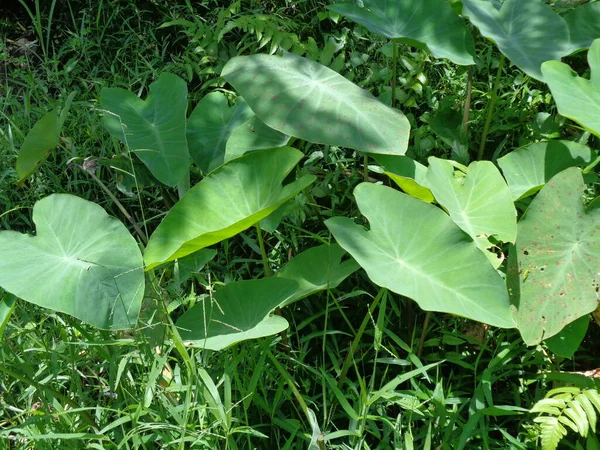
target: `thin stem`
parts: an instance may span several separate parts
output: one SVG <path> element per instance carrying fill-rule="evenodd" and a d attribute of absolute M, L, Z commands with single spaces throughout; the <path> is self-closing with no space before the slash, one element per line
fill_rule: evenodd
<path fill-rule="evenodd" d="M 265 273 L 265 277 L 271 277 L 272 273 L 269 264 L 268 259 L 265 248 L 262 234 L 262 230 L 259 223 L 256 223 L 255 225 L 257 233 L 259 245 L 261 252 L 262 260 L 264 268 Z"/>
<path fill-rule="evenodd" d="M 477 160 L 481 160 L 482 159 L 491 122 L 495 107 L 496 102 L 498 98 L 497 94 L 501 78 L 503 68 L 505 63 L 505 59 L 504 55 L 501 55 L 499 63 L 496 77 L 491 94 L 487 109 L 487 115 L 482 136 L 478 153 Z"/>
<path fill-rule="evenodd" d="M 420 359 L 424 346 L 425 338 L 426 340 L 427 331 L 431 317 L 432 317 L 432 312 L 428 311 L 425 318 L 421 335 L 418 348 L 417 355 Z"/>
<path fill-rule="evenodd" d="M 147 245 L 148 239 L 145 233 L 139 227 L 132 216 L 130 215 L 121 203 L 101 180 L 91 171 L 87 170 L 80 166 L 79 167 L 90 175 L 92 178 L 102 189 L 110 198 L 113 202 L 132 225 L 134 229 L 142 241 L 144 245 Z"/>
<path fill-rule="evenodd" d="M 397 72 L 397 46 L 396 42 L 392 39 L 393 57 L 393 73 L 391 86 L 392 90 L 391 101 L 391 107 L 394 108 L 396 103 L 396 94 Z"/>
<path fill-rule="evenodd" d="M 472 86 L 473 70 L 473 66 L 469 66 L 468 71 L 467 84 L 466 91 L 466 95 L 463 113 L 463 121 L 462 123 L 463 131 L 466 138 L 468 131 L 469 117 L 470 109 L 472 94 Z"/>

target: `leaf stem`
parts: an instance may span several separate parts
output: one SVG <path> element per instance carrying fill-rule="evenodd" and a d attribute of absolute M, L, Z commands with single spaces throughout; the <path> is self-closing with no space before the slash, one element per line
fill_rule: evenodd
<path fill-rule="evenodd" d="M 417 352 L 417 357 L 419 357 L 420 358 L 422 354 L 427 333 L 427 329 L 429 325 L 431 317 L 432 317 L 432 313 L 431 311 L 427 311 L 425 319 L 423 325 L 423 327 L 421 335 Z"/>
<path fill-rule="evenodd" d="M 468 131 L 469 118 L 471 101 L 472 95 L 472 86 L 473 70 L 473 66 L 469 66 L 468 71 L 465 102 L 463 113 L 463 120 L 462 125 L 464 134 L 466 139 Z"/>
<path fill-rule="evenodd" d="M 269 265 L 268 258 L 265 248 L 263 239 L 262 230 L 259 223 L 255 224 L 259 245 L 260 249 L 265 273 L 265 277 L 271 277 L 272 273 Z"/>
<path fill-rule="evenodd" d="M 477 160 L 482 160 L 489 129 L 494 111 L 496 102 L 498 98 L 497 94 L 501 79 L 502 72 L 505 62 L 505 56 L 502 54 L 500 58 L 497 72 L 490 98 L 487 108 L 487 115 L 481 140 L 478 153 Z"/>

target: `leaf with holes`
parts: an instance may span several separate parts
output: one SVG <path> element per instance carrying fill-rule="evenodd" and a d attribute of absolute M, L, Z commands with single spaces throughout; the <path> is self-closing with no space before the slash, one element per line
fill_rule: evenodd
<path fill-rule="evenodd" d="M 177 259 L 231 237 L 255 224 L 273 212 L 281 205 L 311 184 L 316 178 L 311 175 L 306 175 L 282 187 L 283 181 L 303 156 L 302 152 L 289 147 L 276 148 L 253 152 L 231 161 L 216 169 L 186 193 L 182 199 L 172 208 L 151 236 L 144 254 L 144 259 L 148 270 L 163 263 Z"/>
<path fill-rule="evenodd" d="M 370 224 L 369 232 L 348 218 L 338 217 L 327 220 L 326 224 L 339 244 L 352 255 L 365 270 L 373 282 L 397 293 L 412 298 L 425 310 L 448 312 L 495 326 L 507 328 L 514 327 L 506 287 L 501 277 L 487 261 L 486 257 L 476 246 L 470 237 L 454 224 L 448 216 L 439 208 L 384 186 L 362 182 L 354 191 L 358 207 Z"/>
<path fill-rule="evenodd" d="M 408 38 L 426 44 L 433 55 L 439 58 L 447 58 L 459 65 L 473 65 L 475 52 L 473 39 L 465 24 L 455 12 L 446 0 L 364 0 L 362 5 L 339 3 L 327 6 L 327 8 L 345 16 L 374 32 L 389 38 Z"/>
<path fill-rule="evenodd" d="M 591 72 L 589 80 L 578 76 L 569 66 L 559 61 L 549 61 L 543 64 L 542 71 L 556 103 L 560 114 L 575 121 L 596 135 L 600 137 L 600 39 L 596 39 L 589 49 L 587 57 Z"/>
<path fill-rule="evenodd" d="M 241 341 L 268 336 L 279 333 L 288 328 L 289 324 L 283 317 L 269 315 L 276 307 L 284 303 L 291 297 L 298 287 L 294 281 L 287 279 L 275 277 L 271 278 L 241 281 L 230 283 L 216 292 L 212 301 L 207 297 L 182 315 L 176 324 L 183 340 L 189 342 L 198 347 L 215 350 L 220 350 Z"/>
<path fill-rule="evenodd" d="M 351 148 L 365 152 L 389 154 L 404 154 L 407 150 L 410 126 L 406 117 L 399 111 L 386 106 L 366 91 L 355 85 L 339 74 L 317 63 L 290 53 L 279 56 L 261 54 L 235 57 L 229 60 L 222 72 L 222 76 L 241 94 L 258 117 L 270 127 L 281 132 L 310 142 Z"/>
<path fill-rule="evenodd" d="M 501 52 L 513 63 L 529 75 L 539 80 L 544 80 L 540 66 L 546 61 L 559 59 L 569 53 L 569 32 L 565 20 L 541 0 L 506 0 L 501 6 L 486 0 L 463 0 L 463 14 L 478 28 L 482 35 L 495 42 Z"/>
<path fill-rule="evenodd" d="M 516 220 L 517 214 L 509 189 L 501 174 L 494 164 L 488 161 L 472 162 L 465 173 L 460 172 L 461 177 L 455 176 L 454 165 L 449 161 L 430 157 L 427 175 L 427 183 L 438 203 L 447 210 L 452 220 L 472 238 L 493 264 L 497 268 L 501 262 L 494 253 L 487 251 L 491 244 L 488 238 L 493 236 L 497 241 L 508 242 L 514 242 L 516 238 L 517 224 Z"/>
<path fill-rule="evenodd" d="M 564 327 L 577 319 L 594 311 L 598 305 L 598 292 L 600 284 L 600 212 L 596 205 L 600 202 L 594 202 L 586 210 L 582 198 L 585 187 L 580 168 L 569 168 L 553 177 L 537 195 L 518 226 L 518 240 L 509 255 L 507 281 L 512 303 L 516 309 L 515 318 L 524 341 L 529 345 L 534 345 L 559 333 Z"/>
<path fill-rule="evenodd" d="M 155 177 L 165 185 L 176 186 L 189 169 L 189 155 L 186 135 L 187 85 L 180 77 L 164 72 L 151 86 L 146 102 L 131 92 L 120 88 L 105 88 L 101 90 L 100 105 L 104 110 L 103 121 L 110 134 L 120 140 L 141 159 Z"/>
<path fill-rule="evenodd" d="M 592 162 L 596 155 L 589 147 L 570 141 L 550 141 L 533 143 L 515 150 L 498 159 L 498 164 L 501 168 L 509 186 L 513 200 L 518 200 L 532 195 L 539 191 L 553 176 L 570 167 L 580 166 L 586 166 Z"/>
<path fill-rule="evenodd" d="M 334 289 L 345 279 L 360 267 L 353 259 L 343 261 L 341 259 L 348 253 L 337 244 L 326 244 L 306 250 L 289 261 L 277 274 L 278 277 L 294 280 L 299 286 L 292 297 L 287 300 L 284 306 L 322 290 Z"/>
<path fill-rule="evenodd" d="M 24 300 L 55 311 L 66 313 L 102 329 L 124 329 L 135 327 L 144 291 L 144 277 L 141 253 L 136 242 L 122 223 L 108 215 L 99 205 L 68 194 L 54 194 L 36 203 L 33 210 L 33 220 L 37 228 L 37 236 L 30 236 L 13 231 L 0 231 L 0 246 L 2 253 L 0 260 L 0 287 Z"/>
<path fill-rule="evenodd" d="M 187 136 L 190 153 L 198 166 L 206 173 L 211 171 L 225 162 L 226 144 L 233 131 L 254 115 L 243 99 L 239 97 L 234 107 L 229 106 L 227 98 L 221 92 L 213 92 L 204 96 L 193 111 L 188 120 L 187 129 Z"/>

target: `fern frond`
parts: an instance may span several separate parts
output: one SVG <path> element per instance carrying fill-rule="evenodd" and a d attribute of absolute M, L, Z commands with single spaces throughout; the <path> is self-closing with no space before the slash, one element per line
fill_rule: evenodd
<path fill-rule="evenodd" d="M 560 424 L 557 417 L 552 417 L 544 416 L 544 422 L 541 427 L 541 436 L 542 450 L 555 450 L 558 446 L 561 439 L 567 435 L 567 431 L 561 423 Z"/>

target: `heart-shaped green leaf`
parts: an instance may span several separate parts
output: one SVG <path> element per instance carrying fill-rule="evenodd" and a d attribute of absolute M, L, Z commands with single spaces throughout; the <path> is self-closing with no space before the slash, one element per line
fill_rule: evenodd
<path fill-rule="evenodd" d="M 558 61 L 549 61 L 543 64 L 542 71 L 556 103 L 560 114 L 573 120 L 600 137 L 600 39 L 596 39 L 589 49 L 587 57 L 591 72 L 590 80 L 580 77 L 565 64 Z"/>
<path fill-rule="evenodd" d="M 412 298 L 425 310 L 448 312 L 499 327 L 515 327 L 511 316 L 507 291 L 502 279 L 468 235 L 455 225 L 445 213 L 436 207 L 384 186 L 362 183 L 353 191 L 359 208 L 370 224 L 371 230 L 367 231 L 348 218 L 338 217 L 327 220 L 326 224 L 339 244 L 350 253 L 365 270 L 373 282 L 397 293 Z"/>
<path fill-rule="evenodd" d="M 0 231 L 0 246 L 2 253 L 0 260 L 0 287 L 27 301 L 55 311 L 66 313 L 102 329 L 127 329 L 135 326 L 144 292 L 144 279 L 142 257 L 136 242 L 122 223 L 108 215 L 99 205 L 68 194 L 54 194 L 36 203 L 33 210 L 33 220 L 37 228 L 37 235 L 33 237 L 13 231 Z"/>
<path fill-rule="evenodd" d="M 283 133 L 311 142 L 352 148 L 366 152 L 390 154 L 404 154 L 407 149 L 410 125 L 407 119 L 400 111 L 387 107 L 376 99 L 368 92 L 355 85 L 339 74 L 317 63 L 293 54 L 287 53 L 281 56 L 259 54 L 235 57 L 228 61 L 221 74 L 243 96 L 257 116 L 270 127 Z"/>
<path fill-rule="evenodd" d="M 515 318 L 524 341 L 530 346 L 559 333 L 567 324 L 595 310 L 598 305 L 598 292 L 600 288 L 600 210 L 591 207 L 586 211 L 582 198 L 585 187 L 580 168 L 569 168 L 553 177 L 536 196 L 518 226 L 518 237 L 516 245 L 510 250 L 507 278 L 511 301 L 516 308 Z"/>
<path fill-rule="evenodd" d="M 225 162 L 225 151 L 227 141 L 234 130 L 254 115 L 242 97 L 238 99 L 234 107 L 229 107 L 227 98 L 221 92 L 212 92 L 202 98 L 188 119 L 187 136 L 190 153 L 198 166 L 207 173 Z"/>
<path fill-rule="evenodd" d="M 189 155 L 186 136 L 187 86 L 183 80 L 173 74 L 163 73 L 150 86 L 150 91 L 145 102 L 130 91 L 119 88 L 105 88 L 101 90 L 100 103 L 105 112 L 103 116 L 104 125 L 112 135 L 120 140 L 141 159 L 155 177 L 164 184 L 175 187 L 189 170 Z"/>
<path fill-rule="evenodd" d="M 390 38 L 409 38 L 425 44 L 434 55 L 439 58 L 447 58 L 459 65 L 467 65 L 474 64 L 474 57 L 475 53 L 473 39 L 468 29 L 446 0 L 363 0 L 364 7 L 353 4 L 337 4 L 326 7 L 343 15 L 363 25 L 374 32 Z"/>
<path fill-rule="evenodd" d="M 480 31 L 482 35 L 494 41 L 502 53 L 527 74 L 539 80 L 544 80 L 541 70 L 541 65 L 546 61 L 558 59 L 569 53 L 569 32 L 565 20 L 541 0 L 507 0 L 499 7 L 489 0 L 463 0 L 463 13 Z"/>
<path fill-rule="evenodd" d="M 518 149 L 498 159 L 498 163 L 501 168 L 509 186 L 513 201 L 532 195 L 540 190 L 553 176 L 570 167 L 579 166 L 585 166 L 591 163 L 596 155 L 589 147 L 570 141 L 551 141 L 534 143 Z"/>
<path fill-rule="evenodd" d="M 600 38 L 600 3 L 595 2 L 584 4 L 577 7 L 564 17 L 569 29 L 570 35 L 570 43 L 569 54 L 579 50 L 589 48 L 595 39 Z"/>
<path fill-rule="evenodd" d="M 428 185 L 436 199 L 448 212 L 453 221 L 471 237 L 483 250 L 490 245 L 487 237 L 493 236 L 498 240 L 504 242 L 514 242 L 516 238 L 517 225 L 516 220 L 517 214 L 506 182 L 494 164 L 488 161 L 473 162 L 469 165 L 466 174 L 462 173 L 460 177 L 455 176 L 454 167 L 449 161 L 430 157 L 427 178 Z"/>
<path fill-rule="evenodd" d="M 258 222 L 270 214 L 286 201 L 311 184 L 316 178 L 309 174 L 283 187 L 282 182 L 303 156 L 298 150 L 288 147 L 276 149 L 268 149 L 250 153 L 220 166 L 187 192 L 183 198 L 172 208 L 152 235 L 150 239 L 144 255 L 144 260 L 148 269 L 184 256 L 233 236 Z"/>
<path fill-rule="evenodd" d="M 186 312 L 176 323 L 182 339 L 202 348 L 220 350 L 241 341 L 268 336 L 279 333 L 288 328 L 289 324 L 282 316 L 268 316 L 276 307 L 286 302 L 297 289 L 297 284 L 292 280 L 275 277 L 273 278 L 249 280 L 230 283 L 216 292 L 213 300 L 206 298 Z"/>
<path fill-rule="evenodd" d="M 234 130 L 231 135 L 226 145 L 225 162 L 243 155 L 246 152 L 271 148 L 275 148 L 283 146 L 287 144 L 290 137 L 269 127 L 255 115 L 253 116 Z"/>
<path fill-rule="evenodd" d="M 290 261 L 277 273 L 278 277 L 293 280 L 298 283 L 298 287 L 292 296 L 286 301 L 286 305 L 325 289 L 334 289 L 345 279 L 359 268 L 358 263 L 352 259 L 342 261 L 343 256 L 348 253 L 336 244 L 324 245 L 314 247 L 299 254 Z"/>
<path fill-rule="evenodd" d="M 406 193 L 416 198 L 430 203 L 434 201 L 434 197 L 430 189 L 426 187 L 427 182 L 426 178 L 427 168 L 416 161 L 406 156 L 386 155 L 371 155 L 385 170 L 385 174 L 389 177 Z"/>

